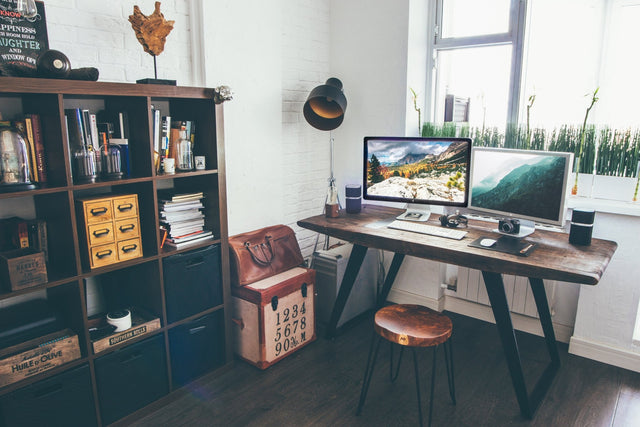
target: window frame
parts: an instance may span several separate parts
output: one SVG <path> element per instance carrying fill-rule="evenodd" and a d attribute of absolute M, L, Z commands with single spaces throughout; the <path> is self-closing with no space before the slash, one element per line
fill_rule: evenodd
<path fill-rule="evenodd" d="M 525 31 L 527 11 L 527 0 L 510 0 L 509 23 L 509 31 L 505 33 L 499 33 L 462 37 L 452 37 L 442 38 L 441 33 L 443 18 L 443 4 L 445 0 L 437 0 L 431 3 L 429 13 L 432 18 L 428 20 L 428 32 L 431 36 L 428 41 L 427 70 L 426 83 L 427 101 L 425 107 L 425 117 L 430 117 L 431 121 L 435 121 L 435 105 L 438 94 L 437 89 L 438 70 L 437 57 L 438 51 L 452 50 L 479 47 L 506 45 L 512 45 L 512 52 L 509 87 L 509 96 L 507 102 L 507 117 L 505 117 L 505 126 L 510 123 L 517 123 L 519 119 L 520 100 L 522 89 L 522 81 Z"/>

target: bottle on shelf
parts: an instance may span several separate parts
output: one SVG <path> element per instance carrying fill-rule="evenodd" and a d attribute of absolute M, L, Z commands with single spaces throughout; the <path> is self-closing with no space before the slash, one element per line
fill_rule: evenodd
<path fill-rule="evenodd" d="M 176 158 L 176 168 L 180 171 L 189 171 L 193 170 L 193 152 L 191 146 L 191 141 L 187 137 L 186 127 L 183 127 L 180 131 L 180 137 L 176 149 L 177 149 Z"/>

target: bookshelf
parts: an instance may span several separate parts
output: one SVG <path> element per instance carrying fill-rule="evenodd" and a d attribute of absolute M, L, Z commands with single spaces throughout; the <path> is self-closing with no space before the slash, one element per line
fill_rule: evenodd
<path fill-rule="evenodd" d="M 82 412 L 92 424 L 103 425 L 135 419 L 162 402 L 169 400 L 183 387 L 206 373 L 218 371 L 231 363 L 228 243 L 223 118 L 223 105 L 214 103 L 214 89 L 203 88 L 1 77 L 0 82 L 0 110 L 5 121 L 37 113 L 41 122 L 46 161 L 46 183 L 30 191 L 0 193 L 0 218 L 15 216 L 46 221 L 48 246 L 47 283 L 16 291 L 0 290 L 0 311 L 32 299 L 45 299 L 62 317 L 64 326 L 78 334 L 80 358 L 0 388 L 0 424 L 13 425 L 14 416 L 20 409 L 20 403 L 40 386 L 48 386 L 57 381 L 67 388 L 66 408 L 42 403 L 42 410 L 74 414 L 80 401 L 94 406 Z M 65 110 L 76 108 L 112 112 L 125 112 L 129 122 L 130 175 L 117 180 L 98 180 L 93 183 L 73 183 L 72 150 L 68 140 Z M 78 201 L 94 197 L 108 197 L 129 194 L 137 197 L 142 256 L 92 269 L 83 254 L 87 249 L 83 241 L 84 225 L 77 209 Z M 189 120 L 197 125 L 192 154 L 206 157 L 206 169 L 167 175 L 159 174 L 154 165 L 153 112 L 156 108 L 176 120 Z M 161 247 L 159 194 L 202 192 L 205 229 L 212 231 L 214 238 L 180 249 Z M 123 306 L 141 308 L 159 321 L 160 327 L 148 333 L 128 339 L 95 353 L 89 330 L 103 310 L 112 310 Z M 194 257 L 204 257 L 215 267 L 213 276 L 197 283 L 207 291 L 214 289 L 216 297 L 191 307 L 189 298 L 175 299 L 176 287 L 166 279 L 182 261 Z M 129 386 L 135 394 L 123 404 L 110 400 L 116 372 L 131 369 Z M 131 354 L 150 355 L 145 369 L 125 368 Z M 189 334 L 195 330 L 211 331 L 192 339 Z M 167 306 L 183 315 L 168 317 Z M 184 365 L 197 364 L 185 374 Z M 189 354 L 198 354 L 198 359 L 191 362 Z M 88 390 L 89 398 L 77 390 Z M 203 358 L 202 351 L 212 356 Z"/>

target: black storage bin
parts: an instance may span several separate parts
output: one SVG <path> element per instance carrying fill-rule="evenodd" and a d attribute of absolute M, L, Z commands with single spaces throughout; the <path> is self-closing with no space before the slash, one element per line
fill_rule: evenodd
<path fill-rule="evenodd" d="M 220 264 L 220 245 L 212 245 L 204 248 L 168 257 L 163 260 L 163 268 L 165 292 L 168 321 L 171 323 L 215 306 L 222 304 L 222 284 Z"/>
<path fill-rule="evenodd" d="M 224 315 L 222 309 L 215 312 L 174 328 L 169 331 L 172 376 L 174 386 L 181 386 L 211 370 L 223 364 L 225 351 L 224 326 Z"/>
<path fill-rule="evenodd" d="M 27 386 L 0 397 L 0 424 L 7 427 L 18 426 L 76 426 L 80 427 L 97 425 L 95 409 L 88 364 L 70 370 Z"/>
<path fill-rule="evenodd" d="M 166 368 L 166 358 L 163 335 L 161 334 L 128 346 L 99 358 L 95 362 L 95 370 L 99 401 L 102 420 L 105 425 L 113 422 L 158 399 L 168 393 L 168 380 Z"/>

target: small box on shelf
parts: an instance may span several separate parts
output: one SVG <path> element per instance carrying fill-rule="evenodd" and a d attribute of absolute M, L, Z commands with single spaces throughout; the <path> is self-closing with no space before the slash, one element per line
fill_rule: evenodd
<path fill-rule="evenodd" d="M 92 337 L 92 347 L 95 355 L 100 352 L 116 346 L 122 343 L 147 334 L 161 328 L 160 319 L 139 308 L 133 308 L 131 311 L 131 328 L 120 332 L 113 332 L 105 336 L 94 338 Z M 91 334 L 92 332 L 109 326 L 106 321 L 106 315 L 102 315 L 89 319 L 89 326 Z"/>
<path fill-rule="evenodd" d="M 77 334 L 70 329 L 65 329 L 0 350 L 0 387 L 28 378 L 72 361 L 81 357 Z"/>
<path fill-rule="evenodd" d="M 48 282 L 47 272 L 44 254 L 43 252 L 36 252 L 30 249 L 19 249 L 0 253 L 0 276 L 5 286 L 5 291 L 15 291 L 43 284 Z"/>

